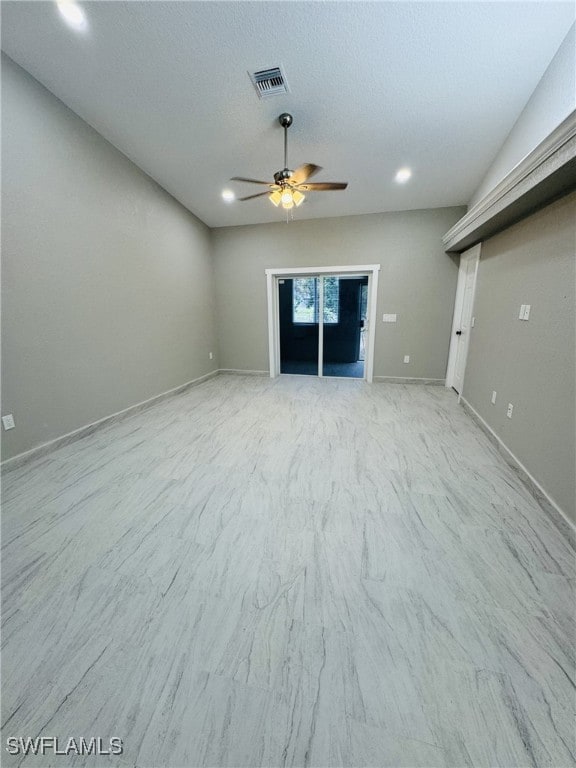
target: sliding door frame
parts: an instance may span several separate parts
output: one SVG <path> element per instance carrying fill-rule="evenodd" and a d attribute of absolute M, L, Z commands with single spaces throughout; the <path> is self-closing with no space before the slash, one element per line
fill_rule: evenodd
<path fill-rule="evenodd" d="M 278 291 L 278 279 L 287 278 L 310 276 L 368 276 L 368 297 L 367 342 L 364 379 L 371 384 L 373 380 L 375 334 L 376 328 L 378 279 L 380 268 L 380 264 L 320 267 L 310 267 L 270 268 L 265 270 L 267 285 L 268 328 L 269 354 L 269 370 L 271 379 L 280 375 L 280 341 Z M 323 343 L 323 317 L 319 317 L 320 331 L 319 343 Z M 319 354 L 319 377 L 323 377 L 323 373 L 320 367 L 323 355 Z M 321 291 L 323 290 L 323 281 L 320 281 Z"/>

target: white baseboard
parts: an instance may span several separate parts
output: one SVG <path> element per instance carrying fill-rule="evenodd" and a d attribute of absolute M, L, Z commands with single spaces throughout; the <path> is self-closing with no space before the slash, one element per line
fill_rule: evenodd
<path fill-rule="evenodd" d="M 270 375 L 269 371 L 254 370 L 234 369 L 219 369 L 218 373 L 221 374 L 242 375 L 253 376 L 264 376 L 268 377 Z"/>
<path fill-rule="evenodd" d="M 372 381 L 379 383 L 413 384 L 428 385 L 432 385 L 445 386 L 445 379 L 426 378 L 408 377 L 375 376 L 374 376 Z"/>
<path fill-rule="evenodd" d="M 115 421 L 120 421 L 161 401 L 177 395 L 192 387 L 196 386 L 218 375 L 219 371 L 215 370 L 209 373 L 145 400 L 93 422 L 8 459 L 0 464 L 3 471 L 14 469 L 70 443 L 80 439 Z"/>
<path fill-rule="evenodd" d="M 517 473 L 525 483 L 534 497 L 541 506 L 546 506 L 562 517 L 563 521 L 569 525 L 573 533 L 576 533 L 576 525 L 552 497 L 533 476 L 522 463 L 466 399 L 460 395 L 459 400 L 465 409 L 478 424 L 500 451 L 506 461 Z"/>

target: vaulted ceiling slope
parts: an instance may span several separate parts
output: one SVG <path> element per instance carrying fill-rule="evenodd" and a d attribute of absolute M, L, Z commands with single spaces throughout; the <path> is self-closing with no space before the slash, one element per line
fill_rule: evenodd
<path fill-rule="evenodd" d="M 275 118 L 283 111 L 291 112 L 289 167 L 312 161 L 325 169 L 313 180 L 349 181 L 347 191 L 310 194 L 295 215 L 301 219 L 467 204 L 575 19 L 573 2 L 236 2 L 85 2 L 87 28 L 79 33 L 65 26 L 54 2 L 2 1 L 2 46 L 5 52 L 207 224 L 214 227 L 282 220 L 282 213 L 263 198 L 243 203 L 225 203 L 220 195 L 226 186 L 243 195 L 261 190 L 228 181 L 232 175 L 268 179 L 283 166 L 282 129 Z M 282 64 L 291 91 L 259 101 L 247 72 Z M 398 186 L 393 177 L 401 166 L 409 166 L 414 174 L 408 183 Z"/>

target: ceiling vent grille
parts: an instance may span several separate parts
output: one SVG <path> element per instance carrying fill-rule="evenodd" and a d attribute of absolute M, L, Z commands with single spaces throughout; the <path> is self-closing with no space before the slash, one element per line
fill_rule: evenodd
<path fill-rule="evenodd" d="M 258 71 L 249 74 L 258 95 L 260 99 L 284 93 L 289 91 L 285 76 L 280 67 L 275 67 Z"/>

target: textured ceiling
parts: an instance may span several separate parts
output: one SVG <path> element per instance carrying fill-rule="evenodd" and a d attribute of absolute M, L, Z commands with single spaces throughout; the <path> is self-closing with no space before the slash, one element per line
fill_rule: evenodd
<path fill-rule="evenodd" d="M 311 161 L 325 168 L 314 180 L 349 181 L 347 191 L 310 194 L 294 216 L 299 219 L 466 204 L 475 190 L 574 20 L 574 4 L 549 2 L 272 2 L 85 2 L 88 30 L 76 33 L 64 24 L 53 2 L 2 2 L 2 49 L 211 227 L 282 220 L 282 214 L 265 199 L 227 204 L 220 197 L 225 186 L 247 195 L 262 189 L 227 181 L 234 174 L 268 179 L 283 166 L 282 130 L 275 118 L 285 110 L 295 115 L 290 134 L 289 166 Z M 259 101 L 246 72 L 282 63 L 291 93 Z M 413 178 L 402 187 L 392 180 L 397 169 L 405 164 L 413 169 Z"/>

